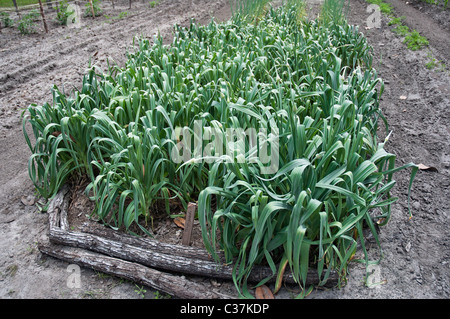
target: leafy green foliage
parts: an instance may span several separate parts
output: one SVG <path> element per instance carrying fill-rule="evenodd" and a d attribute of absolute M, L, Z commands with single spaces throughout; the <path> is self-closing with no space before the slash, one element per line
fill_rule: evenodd
<path fill-rule="evenodd" d="M 411 33 L 410 32 L 409 27 L 401 24 L 400 25 L 396 25 L 398 26 L 392 30 L 394 32 L 399 35 L 404 36 L 405 36 Z"/>
<path fill-rule="evenodd" d="M 63 25 L 67 25 L 68 18 L 75 12 L 73 11 L 68 10 L 68 8 L 69 4 L 68 4 L 67 0 L 62 0 L 64 1 L 60 1 L 58 5 L 57 3 L 57 12 L 56 19 L 58 22 L 59 23 Z"/>
<path fill-rule="evenodd" d="M 321 17 L 320 15 L 322 21 L 329 22 L 331 21 L 336 24 L 340 24 L 345 23 L 349 8 L 349 0 L 325 0 L 322 6 Z M 346 4 L 347 1 L 347 6 Z"/>
<path fill-rule="evenodd" d="M 100 16 L 102 12 L 101 8 L 100 7 L 100 0 L 92 0 L 92 2 L 93 14 L 92 12 L 90 3 L 88 1 L 85 5 L 85 11 L 84 16 L 87 17 L 92 17 L 94 13 L 94 16 Z"/>
<path fill-rule="evenodd" d="M 172 44 L 165 47 L 160 36 L 152 43 L 146 39 L 139 40 L 137 51 L 129 53 L 125 68 L 110 67 L 107 74 L 93 67 L 84 78 L 81 89 L 69 98 L 54 87 L 52 104 L 31 105 L 23 122 L 25 138 L 32 152 L 29 162 L 30 177 L 42 197 L 52 197 L 72 174 L 86 174 L 91 181 L 85 191 L 96 204 L 95 216 L 115 229 L 123 228 L 131 232 L 131 224 L 152 235 L 148 220 L 152 218 L 152 207 L 159 202 L 168 206 L 171 200 L 178 200 L 186 207 L 189 201 L 198 201 L 198 215 L 205 247 L 218 261 L 218 250 L 224 251 L 226 262 L 234 264 L 233 279 L 241 295 L 250 298 L 246 278 L 257 264 L 269 265 L 275 277 L 281 264 L 288 264 L 297 282 L 304 288 L 308 269 L 315 268 L 322 284 L 326 282 L 331 270 L 337 270 L 343 277 L 358 244 L 365 248 L 363 227 L 368 227 L 379 244 L 374 221 L 384 226 L 391 217 L 391 204 L 397 199 L 389 194 L 395 183 L 393 173 L 412 166 L 411 183 L 417 169 L 414 163 L 395 168 L 395 155 L 384 151 L 385 140 L 378 142 L 377 131 L 381 120 L 388 126 L 378 105 L 384 86 L 372 66 L 371 48 L 355 26 L 322 21 L 300 21 L 295 6 L 269 10 L 257 23 L 248 23 L 247 17 L 237 14 L 229 23 L 201 26 L 192 22 L 187 29 L 176 25 Z M 177 147 L 180 129 L 192 133 L 197 139 L 195 121 L 201 122 L 200 135 L 213 128 L 225 138 L 229 129 L 267 129 L 278 140 L 279 168 L 274 174 L 264 174 L 261 169 L 267 165 L 253 155 L 256 150 L 246 138 L 244 151 L 240 153 L 243 162 L 213 156 L 178 163 L 170 156 Z M 27 123 L 31 124 L 36 143 L 32 144 L 25 128 Z"/>
<path fill-rule="evenodd" d="M 233 16 L 235 17 L 239 16 L 241 19 L 245 19 L 248 21 L 258 21 L 267 11 L 270 0 L 230 0 L 231 11 Z M 292 3 L 292 0 L 288 1 Z"/>
<path fill-rule="evenodd" d="M 31 10 L 31 11 L 22 17 L 18 22 L 18 28 L 21 34 L 26 34 L 35 33 L 36 29 L 35 20 L 39 18 L 39 14 L 37 10 Z"/>
<path fill-rule="evenodd" d="M 401 25 L 403 20 L 407 17 L 403 16 L 399 16 L 401 17 L 391 17 L 391 19 L 388 23 L 388 25 Z"/>
<path fill-rule="evenodd" d="M 156 7 L 159 3 L 159 1 L 150 1 L 149 4 L 150 8 L 152 8 Z"/>
<path fill-rule="evenodd" d="M 14 25 L 14 21 L 10 18 L 10 16 L 8 12 L 0 12 L 0 16 L 1 22 L 2 23 L 4 27 L 10 27 Z"/>
<path fill-rule="evenodd" d="M 429 45 L 429 43 L 427 39 L 419 34 L 420 33 L 415 30 L 413 30 L 410 34 L 406 35 L 405 40 L 404 38 L 404 43 L 406 43 L 408 48 L 414 51 L 418 50 L 424 47 Z"/>
<path fill-rule="evenodd" d="M 430 4 L 436 5 L 440 5 L 445 9 L 447 9 L 449 0 L 422 0 L 422 1 L 427 3 Z"/>
<path fill-rule="evenodd" d="M 387 3 L 382 0 L 365 0 L 369 3 L 378 5 L 380 8 L 380 10 L 381 12 L 386 14 L 389 15 L 393 12 L 393 8 L 391 4 L 389 3 Z"/>

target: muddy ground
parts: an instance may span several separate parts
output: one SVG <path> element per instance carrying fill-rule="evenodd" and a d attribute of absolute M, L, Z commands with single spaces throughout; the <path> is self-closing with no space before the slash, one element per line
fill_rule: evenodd
<path fill-rule="evenodd" d="M 3 29 L 0 35 L 0 271 L 0 298 L 6 299 L 41 298 L 45 299 L 114 298 L 132 299 L 147 298 L 162 297 L 149 287 L 138 287 L 133 283 L 82 268 L 81 273 L 81 288 L 68 288 L 67 263 L 42 255 L 37 248 L 37 242 L 46 238 L 47 215 L 39 212 L 34 203 L 34 190 L 27 173 L 27 161 L 30 153 L 23 139 L 21 113 L 30 103 L 43 103 L 51 100 L 50 90 L 53 84 L 65 88 L 67 92 L 78 86 L 90 61 L 105 69 L 107 59 L 112 59 L 120 65 L 125 61 L 125 51 L 132 46 L 133 36 L 140 35 L 152 38 L 158 30 L 169 41 L 173 24 L 187 25 L 192 17 L 205 24 L 214 16 L 217 21 L 226 21 L 230 16 L 228 0 L 162 0 L 155 8 L 150 8 L 148 3 L 133 2 L 132 9 L 128 9 L 128 1 L 115 1 L 115 9 L 107 2 L 102 2 L 103 15 L 95 19 L 83 18 L 81 28 L 71 29 L 59 26 L 49 18 L 49 33 L 45 34 L 41 28 L 37 34 L 22 36 L 14 29 Z M 380 28 L 367 28 L 367 3 L 362 0 L 350 0 L 349 23 L 358 25 L 374 49 L 374 65 L 385 82 L 385 91 L 381 105 L 390 125 L 391 134 L 387 149 L 397 155 L 397 166 L 411 162 L 422 163 L 436 169 L 419 171 L 413 184 L 412 199 L 413 218 L 409 219 L 407 197 L 410 170 L 400 171 L 395 177 L 398 182 L 393 195 L 400 197 L 392 208 L 392 219 L 379 233 L 384 256 L 370 278 L 373 284 L 369 287 L 364 283 L 365 267 L 357 263 L 351 264 L 347 285 L 343 289 L 314 290 L 307 298 L 409 299 L 413 298 L 444 299 L 449 298 L 449 208 L 450 132 L 449 119 L 450 77 L 449 73 L 450 17 L 449 11 L 418 1 L 390 0 L 398 16 L 407 15 L 406 25 L 416 29 L 430 40 L 430 47 L 417 51 L 408 50 L 400 37 L 394 35 L 384 16 Z M 291 299 L 298 291 L 288 287 L 283 289 L 277 297 Z M 378 259 L 378 249 L 372 238 L 368 238 L 371 258 Z M 307 3 L 312 16 L 316 14 L 319 0 L 312 0 Z M 445 64 L 430 69 L 425 66 L 432 58 Z M 126 16 L 119 19 L 119 15 L 126 11 Z M 223 288 L 228 290 L 229 284 L 223 283 Z M 213 282 L 216 287 L 221 283 Z"/>

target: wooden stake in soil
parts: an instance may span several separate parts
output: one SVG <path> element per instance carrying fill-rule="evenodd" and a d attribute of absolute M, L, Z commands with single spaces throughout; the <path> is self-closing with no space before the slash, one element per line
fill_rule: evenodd
<path fill-rule="evenodd" d="M 92 14 L 92 17 L 95 18 L 95 15 L 93 5 L 92 0 L 89 0 L 90 5 Z"/>
<path fill-rule="evenodd" d="M 188 246 L 190 246 L 193 226 L 195 215 L 196 210 L 198 206 L 194 203 L 189 203 L 188 206 L 186 214 L 184 229 L 182 240 L 182 244 Z"/>
<path fill-rule="evenodd" d="M 46 33 L 48 33 L 48 29 L 44 13 L 43 6 L 41 0 L 39 0 L 40 12 L 40 13 L 42 17 L 44 28 Z"/>
<path fill-rule="evenodd" d="M 17 1 L 16 0 L 12 0 L 13 3 L 15 7 L 16 11 L 16 13 L 18 14 L 19 20 L 21 18 L 18 8 Z"/>

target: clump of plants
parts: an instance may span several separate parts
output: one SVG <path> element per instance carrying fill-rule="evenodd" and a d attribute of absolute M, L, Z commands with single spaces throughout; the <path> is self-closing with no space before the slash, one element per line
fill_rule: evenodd
<path fill-rule="evenodd" d="M 391 15 L 393 11 L 393 6 L 389 3 L 387 3 L 382 0 L 365 0 L 369 3 L 378 5 L 380 7 L 380 11 L 385 14 L 387 15 Z"/>
<path fill-rule="evenodd" d="M 22 35 L 34 33 L 36 32 L 36 26 L 35 21 L 39 18 L 39 14 L 37 10 L 31 10 L 18 21 L 18 29 Z"/>
<path fill-rule="evenodd" d="M 159 0 L 154 0 L 156 1 L 150 1 L 149 4 L 150 8 L 154 8 L 159 4 Z"/>
<path fill-rule="evenodd" d="M 434 69 L 440 71 L 445 71 L 447 68 L 444 62 L 436 59 L 437 58 L 433 57 L 431 52 L 430 51 L 427 55 L 427 57 L 429 60 L 425 65 L 427 69 L 431 70 Z"/>
<path fill-rule="evenodd" d="M 391 17 L 390 22 L 389 20 L 388 25 L 401 25 L 403 20 L 407 17 L 403 16 L 399 16 L 401 17 Z"/>
<path fill-rule="evenodd" d="M 429 45 L 429 43 L 427 39 L 419 34 L 420 33 L 415 30 L 413 30 L 413 31 L 406 35 L 405 40 L 404 38 L 404 43 L 406 43 L 408 48 L 414 51 L 418 50 Z"/>
<path fill-rule="evenodd" d="M 68 19 L 74 12 L 73 10 L 69 10 L 69 5 L 67 1 L 68 0 L 62 0 L 64 1 L 60 1 L 56 6 L 57 6 L 57 11 L 56 20 L 62 25 L 67 25 L 68 21 Z"/>
<path fill-rule="evenodd" d="M 5 28 L 10 27 L 12 27 L 14 25 L 14 21 L 10 18 L 10 16 L 8 12 L 0 12 L 0 18 L 1 22 Z"/>
<path fill-rule="evenodd" d="M 324 284 L 333 269 L 345 278 L 348 264 L 360 245 L 366 254 L 362 262 L 369 263 L 363 229 L 370 231 L 380 246 L 376 228 L 387 224 L 391 216 L 391 205 L 398 199 L 390 194 L 395 185 L 394 172 L 412 167 L 411 182 L 418 167 L 411 163 L 397 168 L 395 155 L 384 150 L 388 140 L 377 137 L 380 121 L 388 127 L 379 105 L 384 84 L 372 67 L 372 49 L 356 27 L 332 21 L 309 21 L 300 19 L 296 7 L 283 6 L 277 9 L 268 8 L 264 15 L 252 23 L 242 15 L 236 13 L 229 23 L 218 24 L 213 21 L 205 26 L 192 23 L 186 28 L 175 25 L 172 45 L 164 45 L 161 36 L 154 40 L 140 39 L 136 51 L 128 53 L 128 59 L 124 68 L 110 67 L 107 73 L 93 67 L 83 79 L 81 89 L 72 96 L 65 95 L 55 86 L 53 90 L 53 102 L 28 107 L 24 122 L 25 139 L 32 153 L 29 162 L 30 177 L 39 193 L 50 199 L 71 176 L 84 175 L 90 182 L 85 191 L 96 204 L 93 216 L 113 228 L 131 231 L 133 225 L 151 236 L 152 209 L 156 203 L 165 206 L 170 219 L 170 201 L 177 200 L 186 208 L 188 202 L 198 201 L 198 217 L 205 247 L 219 263 L 218 252 L 223 251 L 227 263 L 234 265 L 233 280 L 241 296 L 251 297 L 246 280 L 254 267 L 261 264 L 268 265 L 273 273 L 260 284 L 289 269 L 300 286 L 305 288 L 308 270 L 313 269 Z M 27 124 L 31 125 L 35 143 L 25 129 Z"/>
<path fill-rule="evenodd" d="M 402 21 L 406 18 L 403 16 L 399 17 L 391 17 L 391 19 L 388 23 L 388 25 L 393 25 L 397 26 L 391 30 L 400 36 L 404 36 L 405 38 L 403 42 L 407 45 L 408 48 L 414 51 L 421 49 L 429 44 L 428 40 L 424 37 L 419 34 L 416 30 L 411 31 L 408 26 L 402 24 Z"/>
<path fill-rule="evenodd" d="M 101 15 L 102 13 L 102 11 L 100 7 L 100 0 L 92 0 L 92 6 L 91 8 L 91 3 L 87 2 L 85 5 L 85 11 L 84 16 L 87 17 L 96 17 Z"/>

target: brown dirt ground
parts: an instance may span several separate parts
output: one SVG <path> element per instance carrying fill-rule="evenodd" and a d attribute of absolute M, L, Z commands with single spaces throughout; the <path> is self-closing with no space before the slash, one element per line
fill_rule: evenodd
<path fill-rule="evenodd" d="M 53 84 L 65 88 L 67 92 L 79 85 L 89 59 L 101 67 L 106 67 L 106 59 L 112 59 L 120 65 L 124 62 L 126 49 L 132 46 L 132 40 L 135 35 L 151 37 L 159 30 L 166 39 L 170 39 L 171 29 L 175 23 L 187 25 L 192 17 L 205 24 L 214 16 L 216 20 L 225 21 L 231 16 L 227 0 L 163 0 L 156 8 L 150 9 L 147 3 L 133 2 L 132 9 L 128 9 L 128 1 L 116 1 L 115 10 L 106 2 L 101 3 L 105 14 L 113 17 L 126 10 L 129 14 L 123 19 L 107 19 L 103 16 L 95 19 L 84 19 L 81 29 L 68 29 L 51 22 L 49 35 L 40 30 L 36 35 L 22 36 L 14 29 L 2 29 L 0 40 L 0 164 L 0 299 L 52 299 L 107 298 L 139 299 L 135 284 L 86 269 L 81 270 L 81 288 L 70 288 L 66 285 L 68 276 L 67 263 L 42 255 L 35 244 L 46 237 L 47 215 L 39 212 L 28 200 L 34 201 L 33 187 L 28 177 L 27 162 L 30 153 L 23 138 L 21 115 L 22 110 L 31 103 L 42 103 L 51 99 L 50 90 Z M 373 277 L 380 281 L 371 287 L 364 285 L 365 267 L 357 262 L 351 265 L 347 284 L 343 289 L 315 290 L 307 297 L 313 299 L 331 298 L 387 299 L 448 298 L 449 294 L 448 203 L 450 184 L 449 112 L 450 82 L 448 54 L 450 42 L 448 8 L 443 16 L 440 10 L 423 2 L 420 10 L 416 2 L 408 4 L 403 0 L 391 0 L 398 16 L 407 15 L 406 24 L 416 29 L 430 40 L 430 47 L 419 51 L 410 51 L 392 31 L 387 18 L 383 17 L 381 28 L 367 29 L 366 21 L 370 13 L 366 13 L 367 3 L 362 0 L 351 0 L 349 23 L 358 25 L 374 49 L 374 65 L 385 82 L 385 91 L 381 105 L 388 120 L 392 132 L 387 149 L 397 155 L 397 165 L 413 162 L 435 167 L 438 171 L 419 171 L 414 182 L 412 196 L 413 218 L 408 218 L 407 196 L 409 170 L 396 173 L 397 185 L 393 195 L 400 197 L 393 207 L 392 220 L 379 233 L 384 256 Z M 447 71 L 429 70 L 424 65 L 430 61 L 430 55 L 446 62 Z M 286 287 L 276 297 L 289 298 L 296 295 L 297 290 Z M 372 238 L 368 238 L 371 258 L 378 259 L 378 249 Z M 160 234 L 171 228 L 180 239 L 181 234 L 173 224 L 160 225 Z M 154 290 L 146 288 L 145 298 L 154 298 Z M 83 213 L 84 199 L 80 198 L 78 215 Z M 227 290 L 230 284 L 213 282 Z M 316 10 L 318 1 L 311 0 L 312 10 Z"/>

